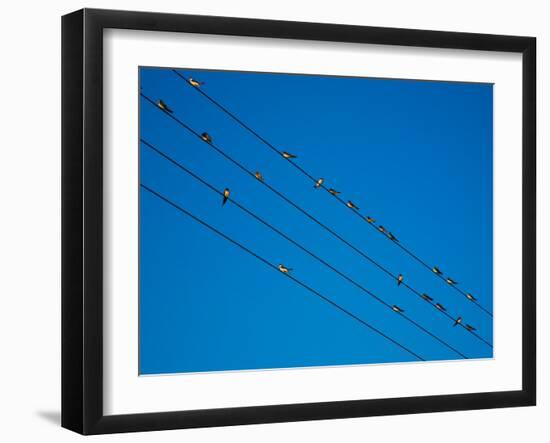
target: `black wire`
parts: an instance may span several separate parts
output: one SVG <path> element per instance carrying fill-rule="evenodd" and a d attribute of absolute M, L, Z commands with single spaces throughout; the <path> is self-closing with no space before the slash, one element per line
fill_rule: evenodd
<path fill-rule="evenodd" d="M 274 226 L 257 215 L 239 203 L 233 198 L 228 199 L 240 209 L 303 251 L 346 280 L 394 312 L 393 307 L 381 298 L 348 276 L 320 257 L 315 254 L 299 243 L 294 240 Z M 220 196 L 223 196 L 223 191 L 221 191 L 171 157 L 142 138 L 140 140 L 149 148 L 198 181 Z M 439 337 L 431 332 L 411 318 L 399 311 L 399 313 L 402 317 L 462 357 L 467 359 L 468 357 Z"/>
<path fill-rule="evenodd" d="M 220 231 L 185 209 L 158 193 L 144 184 L 140 184 L 140 186 L 168 204 L 185 214 L 197 222 L 251 255 L 271 268 L 284 275 L 302 287 L 320 298 L 329 304 L 385 338 L 409 353 L 421 361 L 425 361 L 425 359 L 397 341 L 384 333 L 380 330 L 352 313 L 314 289 L 287 273 L 285 274 L 281 273 L 278 268 L 267 260 L 240 243 Z"/>
<path fill-rule="evenodd" d="M 364 258 L 373 264 L 392 278 L 397 281 L 398 276 L 392 273 L 373 259 L 364 253 L 333 230 L 321 222 L 272 186 L 266 182 L 257 179 L 254 173 L 250 171 L 240 163 L 227 154 L 212 142 L 205 142 L 201 135 L 171 113 L 165 111 L 159 108 L 154 101 L 140 91 L 140 95 L 165 115 L 169 117 L 191 133 L 200 139 L 202 143 L 206 144 L 251 177 L 265 186 L 271 191 L 303 214 L 349 247 Z M 420 292 L 413 288 L 405 282 L 402 282 L 402 285 L 407 288 L 425 301 L 426 301 Z M 492 348 L 492 345 L 476 333 L 466 328 L 463 324 L 459 325 Z M 454 321 L 454 318 L 444 311 L 437 309 L 441 313 Z M 436 309 L 435 304 L 429 303 Z"/>
<path fill-rule="evenodd" d="M 171 69 L 175 74 L 191 87 L 204 96 L 208 100 L 229 116 L 241 126 L 252 134 L 270 149 L 282 157 L 282 152 L 250 127 L 234 114 L 199 88 L 191 85 L 186 77 L 179 73 L 176 69 Z M 409 249 L 399 242 L 394 242 L 397 246 L 414 259 L 429 270 L 443 281 L 446 282 L 446 280 L 442 275 L 433 273 L 432 267 Z M 473 303 L 479 308 L 492 317 L 492 313 L 475 300 L 471 300 L 468 296 L 466 292 L 454 285 L 449 285 L 465 297 L 468 301 Z M 289 163 L 309 179 L 315 183 L 319 180 L 313 176 L 291 159 L 286 159 Z M 345 200 L 338 196 L 330 193 L 325 185 L 321 183 L 320 187 L 349 209 Z M 379 232 L 377 224 L 367 222 L 369 226 Z M 365 219 L 359 212 L 353 211 L 353 213 L 365 222 Z"/>

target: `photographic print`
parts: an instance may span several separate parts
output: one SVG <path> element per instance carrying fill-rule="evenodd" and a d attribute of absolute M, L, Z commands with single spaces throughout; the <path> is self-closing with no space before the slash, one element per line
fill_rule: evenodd
<path fill-rule="evenodd" d="M 148 12 L 81 9 L 62 18 L 62 426 L 84 435 L 530 406 L 536 404 L 536 45 L 534 37 Z"/>
<path fill-rule="evenodd" d="M 493 84 L 481 83 L 228 71 L 162 67 L 139 67 L 139 184 L 139 374 L 146 375 L 378 364 L 399 364 L 449 360 L 489 359 L 493 357 Z"/>

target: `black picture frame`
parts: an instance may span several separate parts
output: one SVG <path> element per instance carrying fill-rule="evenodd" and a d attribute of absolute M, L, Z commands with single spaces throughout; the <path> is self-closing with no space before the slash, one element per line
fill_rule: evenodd
<path fill-rule="evenodd" d="M 525 37 L 308 23 L 206 16 L 82 9 L 62 17 L 62 426 L 82 434 L 96 434 L 293 421 L 524 406 L 536 405 L 536 108 L 536 38 Z M 119 415 L 103 415 L 103 307 L 102 303 L 103 235 L 103 153 L 102 149 L 103 127 L 103 30 L 108 28 L 327 41 L 522 53 L 523 75 L 522 121 L 523 177 L 523 205 L 522 384 L 522 390 L 511 391 L 330 402 Z"/>

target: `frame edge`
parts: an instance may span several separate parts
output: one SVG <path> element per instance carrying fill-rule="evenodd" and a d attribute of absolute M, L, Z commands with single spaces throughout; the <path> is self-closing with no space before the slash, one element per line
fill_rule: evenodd
<path fill-rule="evenodd" d="M 528 399 L 528 405 L 535 406 L 537 402 L 537 383 L 536 304 L 536 298 L 537 234 L 537 210 L 536 131 L 536 37 L 527 38 L 522 55 L 522 101 L 522 137 L 523 169 L 522 190 L 523 206 L 522 210 L 523 238 L 523 262 L 522 271 L 523 275 L 522 326 L 523 331 L 522 352 L 522 383 L 523 389 Z"/>
<path fill-rule="evenodd" d="M 83 162 L 82 146 L 83 136 L 83 70 L 84 14 L 81 10 L 62 17 L 62 36 L 61 41 L 62 63 L 62 113 L 61 118 L 62 160 L 62 215 L 62 300 L 61 325 L 62 335 L 61 342 L 62 358 L 61 379 L 61 426 L 82 434 L 84 430 L 83 414 L 84 410 L 83 385 L 84 381 L 83 346 L 83 255 L 83 202 L 82 198 Z"/>

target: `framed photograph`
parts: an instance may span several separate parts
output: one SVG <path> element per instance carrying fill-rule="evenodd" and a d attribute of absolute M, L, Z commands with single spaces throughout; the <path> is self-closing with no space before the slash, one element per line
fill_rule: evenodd
<path fill-rule="evenodd" d="M 536 400 L 535 249 L 535 77 L 536 43 L 535 38 L 232 18 L 84 9 L 62 17 L 63 167 L 62 426 L 83 434 L 93 434 L 535 405 Z"/>

